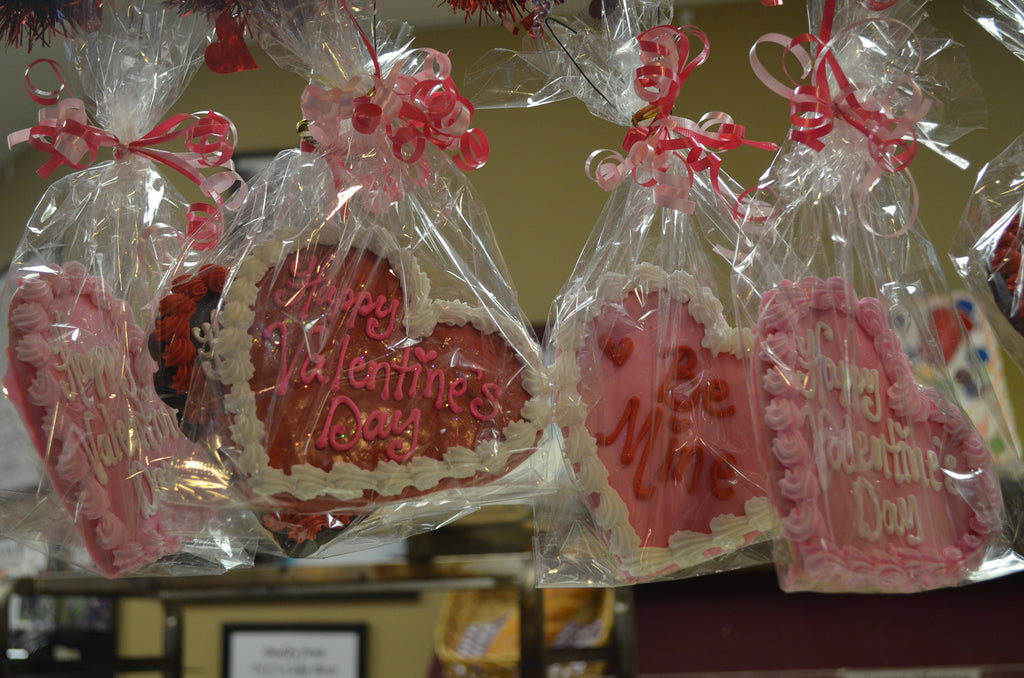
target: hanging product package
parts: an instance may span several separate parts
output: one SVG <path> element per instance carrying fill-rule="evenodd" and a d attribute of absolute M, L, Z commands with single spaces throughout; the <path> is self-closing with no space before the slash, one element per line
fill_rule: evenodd
<path fill-rule="evenodd" d="M 310 80 L 300 104 L 308 129 L 302 149 L 283 152 L 260 174 L 210 261 L 225 262 L 229 272 L 217 302 L 205 370 L 193 370 L 220 404 L 212 408 L 186 406 L 186 424 L 228 461 L 277 546 L 292 556 L 326 555 L 350 548 L 353 538 L 370 530 L 381 540 L 429 529 L 489 502 L 524 501 L 539 490 L 541 477 L 530 461 L 546 426 L 548 386 L 536 340 L 523 315 L 485 213 L 464 172 L 483 165 L 487 138 L 469 126 L 473 109 L 452 83 L 448 56 L 428 49 L 411 49 L 408 26 L 375 23 L 364 31 L 358 20 L 366 13 L 337 2 L 259 0 L 242 4 L 241 18 L 278 64 Z M 223 10 L 210 4 L 181 2 L 184 9 Z"/>
<path fill-rule="evenodd" d="M 598 23 L 548 17 L 550 31 L 574 25 L 575 46 L 546 61 L 552 87 L 581 98 L 591 110 L 628 128 L 623 154 L 596 152 L 588 162 L 589 172 L 611 194 L 572 274 L 553 302 L 545 336 L 545 354 L 552 357 L 553 409 L 565 463 L 560 482 L 566 489 L 537 501 L 535 547 L 541 586 L 613 586 L 682 577 L 768 562 L 766 543 L 776 522 L 765 489 L 746 406 L 747 343 L 723 313 L 730 291 L 730 253 L 738 237 L 733 211 L 737 192 L 715 152 L 744 145 L 743 128 L 721 113 L 710 113 L 698 123 L 671 113 L 683 82 L 708 56 L 707 38 L 695 27 L 649 26 L 638 35 L 631 32 L 656 16 L 670 19 L 670 8 L 644 14 L 639 3 L 620 3 Z M 494 88 L 509 60 L 500 54 L 482 59 L 476 81 Z M 517 81 L 506 96 L 509 105 L 519 105 Z M 492 103 L 502 100 L 492 88 Z M 586 65 L 574 57 L 586 53 Z"/>
<path fill-rule="evenodd" d="M 205 23 L 165 11 L 159 0 L 111 0 L 64 43 L 81 85 L 66 84 L 55 61 L 35 62 L 27 73 L 29 93 L 44 106 L 37 126 L 11 135 L 11 143 L 24 142 L 52 156 L 38 172 L 44 177 L 63 164 L 76 170 L 55 181 L 37 204 L 5 277 L 2 316 L 7 322 L 3 373 L 5 421 L 11 421 L 1 444 L 10 456 L 39 454 L 45 478 L 36 491 L 3 493 L 3 534 L 45 546 L 61 559 L 108 576 L 223 570 L 251 563 L 243 537 L 254 529 L 235 514 L 202 506 L 208 491 L 219 497 L 228 484 L 220 465 L 180 433 L 173 410 L 162 403 L 154 385 L 155 363 L 148 350 L 160 280 L 197 241 L 189 232 L 206 233 L 214 223 L 202 217 L 215 211 L 209 203 L 189 205 L 169 180 L 170 168 L 185 175 L 215 199 L 238 178 L 230 171 L 231 123 L 214 112 L 160 119 L 193 75 L 209 38 Z M 114 160 L 92 165 L 103 147 L 110 147 Z M 55 75 L 60 84 L 50 92 L 38 86 Z"/>
<path fill-rule="evenodd" d="M 772 207 L 750 251 L 737 262 L 734 281 L 738 321 L 754 329 L 752 417 L 758 422 L 769 488 L 782 525 L 774 557 L 782 589 L 847 592 L 907 592 L 959 585 L 1016 571 L 1022 563 L 1011 547 L 1015 525 L 1003 505 L 997 462 L 957 401 L 928 299 L 949 295 L 934 249 L 917 219 L 918 196 L 909 168 L 922 129 L 930 133 L 920 141 L 939 149 L 965 130 L 943 115 L 978 110 L 973 87 L 957 88 L 956 44 L 930 28 L 921 2 L 902 2 L 882 11 L 858 3 L 827 0 L 809 6 L 814 32 L 793 39 L 769 33 L 752 50 L 752 65 L 770 88 L 790 100 L 793 130 L 752 198 Z M 798 63 L 806 80 L 790 84 L 772 77 L 759 58 L 770 46 L 781 46 L 790 64 Z M 914 364 L 899 337 L 913 337 Z M 987 383 L 981 364 L 975 363 L 975 384 Z M 1018 463 L 1012 453 L 999 462 L 1012 470 Z M 990 408 L 1005 422 L 997 401 Z"/>
<path fill-rule="evenodd" d="M 1024 239 L 1021 227 L 1024 202 L 1024 134 L 1015 139 L 979 171 L 951 247 L 950 254 L 956 270 L 985 311 L 1004 351 L 1020 369 L 1024 369 L 1024 309 L 1019 278 Z M 1024 5 L 1018 2 L 978 0 L 967 4 L 968 13 L 1016 56 L 1024 60 Z"/>
<path fill-rule="evenodd" d="M 616 0 L 612 2 L 596 2 L 573 14 L 555 12 L 572 7 L 563 7 L 557 2 L 531 2 L 534 9 L 518 22 L 525 29 L 521 50 L 497 48 L 488 51 L 466 71 L 466 92 L 478 108 L 536 107 L 568 99 L 576 99 L 582 102 L 593 116 L 621 125 L 634 111 L 619 110 L 623 95 L 632 91 L 633 71 L 637 62 L 636 37 L 647 29 L 672 23 L 673 7 L 669 0 Z"/>

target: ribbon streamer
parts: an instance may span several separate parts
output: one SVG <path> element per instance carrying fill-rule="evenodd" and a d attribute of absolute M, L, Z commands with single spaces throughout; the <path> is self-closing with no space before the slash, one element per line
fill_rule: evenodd
<path fill-rule="evenodd" d="M 793 126 L 788 137 L 819 152 L 825 148 L 824 139 L 833 131 L 836 118 L 840 118 L 863 135 L 873 165 L 859 182 L 857 203 L 863 225 L 877 235 L 899 236 L 906 232 L 916 220 L 918 211 L 917 189 L 908 168 L 916 153 L 917 145 L 915 127 L 930 110 L 931 103 L 910 75 L 899 78 L 881 95 L 867 93 L 853 83 L 842 69 L 834 52 L 832 31 L 836 6 L 835 0 L 826 0 L 820 35 L 804 34 L 793 38 L 773 33 L 762 36 L 750 50 L 750 62 L 755 74 L 772 91 L 790 101 L 790 120 Z M 873 229 L 863 213 L 868 192 L 884 175 L 903 172 L 910 189 L 910 211 L 903 227 L 890 234 L 879 234 Z M 783 46 L 783 72 L 790 82 L 785 83 L 771 75 L 757 57 L 757 48 L 767 43 Z M 798 78 L 793 77 L 787 67 L 787 57 L 794 57 L 803 71 Z M 867 2 L 868 9 L 881 10 L 895 5 L 895 0 Z M 895 114 L 893 103 L 902 92 L 903 114 Z M 869 19 L 847 27 L 846 32 L 876 20 Z"/>
<path fill-rule="evenodd" d="M 634 91 L 646 104 L 636 115 L 623 143 L 626 156 L 614 151 L 603 150 L 592 153 L 586 164 L 586 173 L 606 191 L 614 189 L 629 175 L 640 185 L 652 187 L 656 205 L 692 214 L 695 204 L 688 199 L 695 173 L 708 169 L 712 185 L 718 193 L 721 159 L 716 153 L 746 145 L 768 150 L 777 150 L 776 144 L 746 140 L 744 128 L 723 112 L 708 112 L 698 122 L 671 114 L 685 80 L 695 69 L 706 61 L 709 53 L 709 43 L 704 33 L 695 27 L 657 26 L 638 36 L 642 65 L 635 70 Z M 691 38 L 700 45 L 691 59 Z"/>
<path fill-rule="evenodd" d="M 85 169 L 96 161 L 100 148 L 112 147 L 114 159 L 119 160 L 130 154 L 140 156 L 165 165 L 185 176 L 221 206 L 236 207 L 246 195 L 246 185 L 235 171 L 232 159 L 236 136 L 234 126 L 226 117 L 211 111 L 173 116 L 136 140 L 125 142 L 112 133 L 90 124 L 84 101 L 71 94 L 58 64 L 51 59 L 40 59 L 29 64 L 25 74 L 26 89 L 33 100 L 44 106 L 39 112 L 37 125 L 8 134 L 8 147 L 24 142 L 51 157 L 36 172 L 45 179 L 63 164 L 75 170 Z M 33 68 L 47 66 L 61 83 L 55 90 L 45 90 L 34 84 L 31 75 Z M 183 141 L 186 151 L 169 151 L 159 146 L 176 141 Z M 190 223 L 196 218 L 193 213 L 207 211 L 208 205 L 198 203 L 190 207 Z M 229 201 L 224 200 L 226 195 L 236 185 L 242 186 Z M 223 168 L 221 172 L 206 176 L 203 169 Z"/>
<path fill-rule="evenodd" d="M 394 157 L 408 164 L 421 163 L 424 181 L 429 172 L 423 155 L 428 143 L 452 154 L 453 164 L 465 171 L 476 170 L 485 164 L 489 155 L 489 143 L 483 131 L 469 127 L 475 111 L 471 103 L 459 93 L 451 76 L 451 64 L 447 55 L 430 49 L 423 49 L 424 60 L 414 73 L 401 73 L 408 60 L 398 63 L 386 77 L 363 75 L 352 78 L 342 87 L 328 90 L 314 85 L 307 86 L 301 100 L 302 113 L 308 124 L 307 137 L 313 141 L 305 147 L 317 146 L 328 152 L 342 143 L 349 128 L 362 135 L 383 132 L 389 141 Z M 357 178 L 356 182 L 369 186 L 382 185 L 380 177 Z M 393 198 L 399 197 L 400 189 L 396 182 L 387 182 Z"/>

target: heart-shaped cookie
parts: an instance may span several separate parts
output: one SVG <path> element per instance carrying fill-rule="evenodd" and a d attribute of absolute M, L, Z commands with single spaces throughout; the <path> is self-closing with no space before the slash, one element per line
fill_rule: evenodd
<path fill-rule="evenodd" d="M 542 379 L 529 360 L 530 346 L 513 347 L 487 312 L 456 301 L 430 300 L 428 281 L 412 255 L 400 249 L 383 230 L 365 225 L 355 232 L 356 241 L 342 247 L 319 232 L 317 241 L 284 235 L 256 246 L 238 265 L 224 293 L 213 344 L 214 361 L 224 387 L 231 446 L 255 503 L 296 513 L 320 513 L 367 507 L 374 504 L 487 483 L 508 473 L 532 453 L 543 424 Z"/>
<path fill-rule="evenodd" d="M 989 539 L 1000 531 L 1001 499 L 989 452 L 960 409 L 934 389 L 921 387 L 879 300 L 871 297 L 858 298 L 850 282 L 838 277 L 826 280 L 810 277 L 794 283 L 787 281 L 764 295 L 757 329 L 759 344 L 759 373 L 775 494 L 787 547 L 779 569 L 783 587 L 789 590 L 856 591 L 910 591 L 956 585 L 981 564 Z"/>
<path fill-rule="evenodd" d="M 76 525 L 97 568 L 106 576 L 126 575 L 179 550 L 182 542 L 167 529 L 167 513 L 162 511 L 154 474 L 189 454 L 189 446 L 177 427 L 174 412 L 160 401 L 153 386 L 154 363 L 146 351 L 146 336 L 123 301 L 115 298 L 100 279 L 88 275 L 83 264 L 73 262 L 34 271 L 20 279 L 9 310 L 9 368 L 3 383 L 34 441 L 56 491 Z"/>
<path fill-rule="evenodd" d="M 770 529 L 773 521 L 761 474 L 761 463 L 754 450 L 755 435 L 747 395 L 747 362 L 740 333 L 728 325 L 712 292 L 681 271 L 670 275 L 651 264 L 642 264 L 633 277 L 604 275 L 600 295 L 585 313 L 573 314 L 574 321 L 560 324 L 556 331 L 556 417 L 566 432 L 566 450 L 595 521 L 628 580 L 638 580 L 697 565 L 756 541 Z"/>

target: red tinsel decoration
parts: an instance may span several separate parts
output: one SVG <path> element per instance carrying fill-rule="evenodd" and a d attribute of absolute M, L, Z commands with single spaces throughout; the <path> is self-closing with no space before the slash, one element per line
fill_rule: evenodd
<path fill-rule="evenodd" d="M 457 13 L 465 13 L 467 22 L 475 16 L 481 24 L 486 20 L 495 20 L 504 22 L 515 21 L 521 17 L 533 13 L 537 8 L 537 3 L 532 0 L 443 0 L 442 4 L 447 4 Z M 551 4 L 556 4 L 562 0 L 553 0 Z"/>
<path fill-rule="evenodd" d="M 164 4 L 169 7 L 178 9 L 183 12 L 200 12 L 215 16 L 228 9 L 235 11 L 241 9 L 240 3 L 229 0 L 166 0 Z"/>
<path fill-rule="evenodd" d="M 93 30 L 98 24 L 101 16 L 102 0 L 50 0 L 46 1 L 4 0 L 0 5 L 0 39 L 5 40 L 8 46 L 20 47 L 24 44 L 29 51 L 35 43 L 47 45 L 54 36 L 64 37 L 78 30 Z"/>

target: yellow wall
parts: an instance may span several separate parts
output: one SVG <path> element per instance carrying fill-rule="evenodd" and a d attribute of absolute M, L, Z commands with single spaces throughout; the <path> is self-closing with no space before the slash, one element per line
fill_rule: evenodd
<path fill-rule="evenodd" d="M 593 149 L 618 147 L 624 130 L 590 116 L 580 103 L 569 101 L 531 110 L 479 110 L 475 123 L 489 134 L 492 151 L 489 164 L 471 177 L 485 204 L 528 317 L 538 324 L 545 320 L 550 302 L 568 275 L 605 201 L 605 195 L 583 175 L 583 163 Z M 912 167 L 921 195 L 921 218 L 943 259 L 979 168 L 1024 130 L 1019 114 L 1024 108 L 1023 65 L 961 13 L 959 2 L 931 2 L 936 25 L 954 33 L 967 46 L 975 74 L 989 100 L 990 129 L 972 133 L 953 148 L 974 163 L 969 171 L 962 171 L 922 149 Z M 711 41 L 711 61 L 691 76 L 676 112 L 694 118 L 708 110 L 724 110 L 747 127 L 750 138 L 779 141 L 787 128 L 788 104 L 769 92 L 752 76 L 746 55 L 755 38 L 769 30 L 794 35 L 806 29 L 802 2 L 790 1 L 781 8 L 765 8 L 753 1 L 692 11 L 688 19 L 705 30 Z M 219 671 L 220 625 L 225 621 L 358 620 L 371 621 L 371 677 L 424 675 L 437 609 L 437 598 L 428 595 L 421 606 L 404 607 L 397 604 L 322 605 L 272 608 L 265 606 L 196 608 L 187 616 L 186 659 L 190 676 L 214 676 Z M 294 125 L 299 117 L 298 99 L 303 83 L 261 56 L 262 71 L 228 76 L 201 73 L 174 111 L 213 109 L 227 114 L 239 128 L 241 153 L 272 151 L 295 145 Z M 0 230 L 0 261 L 7 261 L 35 201 L 47 184 L 32 173 L 41 160 L 36 154 L 24 153 L 0 180 L 0 202 L 4 207 L 6 227 Z M 452 52 L 458 83 L 465 68 L 491 47 L 517 48 L 520 40 L 497 28 L 469 28 L 423 34 L 416 44 Z M 152 607 L 140 602 L 128 609 L 125 640 L 130 648 L 144 650 L 160 634 L 161 620 Z M 743 183 L 751 184 L 770 160 L 769 154 L 743 149 L 726 157 L 726 168 Z M 1024 403 L 1018 370 L 1006 366 L 1019 403 Z"/>

